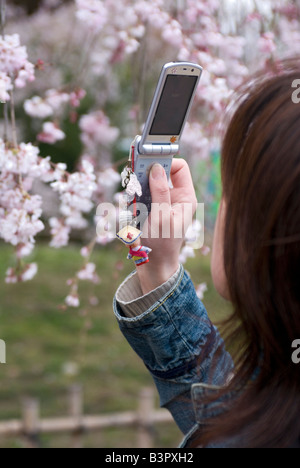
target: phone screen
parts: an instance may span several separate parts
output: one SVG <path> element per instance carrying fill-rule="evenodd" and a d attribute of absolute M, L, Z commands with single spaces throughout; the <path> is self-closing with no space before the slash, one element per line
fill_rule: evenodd
<path fill-rule="evenodd" d="M 193 94 L 198 80 L 198 76 L 180 75 L 168 75 L 156 112 L 149 134 L 152 135 L 180 135 L 190 103 Z"/>

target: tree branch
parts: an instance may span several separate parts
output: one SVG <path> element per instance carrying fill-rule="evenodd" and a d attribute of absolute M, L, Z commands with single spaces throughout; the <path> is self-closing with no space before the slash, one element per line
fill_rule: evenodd
<path fill-rule="evenodd" d="M 4 34 L 4 30 L 6 21 L 6 0 L 0 0 L 0 33 L 3 37 Z"/>

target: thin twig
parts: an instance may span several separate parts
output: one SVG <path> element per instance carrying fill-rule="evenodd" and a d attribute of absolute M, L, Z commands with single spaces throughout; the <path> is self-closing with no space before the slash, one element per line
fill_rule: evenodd
<path fill-rule="evenodd" d="M 8 109 L 8 105 L 9 104 L 5 103 L 3 105 L 4 124 L 3 136 L 3 140 L 5 144 L 8 142 L 8 132 L 9 122 Z"/>
<path fill-rule="evenodd" d="M 0 0 L 0 32 L 2 36 L 4 35 L 4 31 L 6 20 L 6 0 Z"/>
<path fill-rule="evenodd" d="M 0 35 L 4 36 L 4 32 L 6 20 L 6 0 L 0 0 Z M 5 143 L 7 142 L 8 138 L 8 121 L 9 123 L 8 116 L 8 106 L 5 102 L 3 106 L 4 124 L 4 128 L 3 139 Z"/>
<path fill-rule="evenodd" d="M 12 90 L 10 93 L 10 104 L 11 116 L 12 134 L 12 142 L 15 150 L 16 149 L 18 148 L 17 135 L 16 120 L 15 111 L 15 107 L 14 94 Z"/>
<path fill-rule="evenodd" d="M 15 107 L 14 94 L 13 89 L 10 93 L 10 104 L 11 116 L 12 136 L 12 142 L 14 150 L 18 151 L 17 131 L 16 122 Z M 23 180 L 21 171 L 19 169 L 18 180 L 19 186 L 24 195 L 26 196 L 27 194 L 23 187 Z M 19 168 L 19 156 L 17 156 L 18 166 L 18 170 Z"/>

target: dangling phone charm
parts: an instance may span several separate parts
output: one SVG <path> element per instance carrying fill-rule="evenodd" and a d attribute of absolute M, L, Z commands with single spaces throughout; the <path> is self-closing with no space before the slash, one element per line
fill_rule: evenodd
<path fill-rule="evenodd" d="M 140 184 L 134 171 L 134 151 L 136 140 L 136 138 L 131 145 L 130 149 L 128 162 L 121 175 L 122 179 L 122 185 L 126 192 L 128 199 L 126 210 L 122 211 L 120 214 L 120 221 L 126 224 L 119 232 L 117 236 L 129 249 L 129 253 L 126 259 L 131 259 L 135 262 L 136 266 L 140 266 L 149 262 L 149 254 L 152 250 L 150 248 L 142 246 L 141 241 L 142 232 L 137 227 L 137 218 L 136 195 L 140 197 L 142 194 L 142 189 Z M 133 203 L 133 213 L 127 208 L 132 201 Z"/>

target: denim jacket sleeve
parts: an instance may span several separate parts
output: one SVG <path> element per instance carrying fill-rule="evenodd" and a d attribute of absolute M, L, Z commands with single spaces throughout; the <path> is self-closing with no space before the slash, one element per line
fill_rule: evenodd
<path fill-rule="evenodd" d="M 167 408 L 172 414 L 177 424 L 184 434 L 188 434 L 197 423 L 192 397 L 192 384 L 201 383 L 219 386 L 224 385 L 233 369 L 233 365 L 231 357 L 225 350 L 224 344 L 217 330 L 210 321 L 204 306 L 198 298 L 193 283 L 182 267 L 175 285 L 159 300 L 154 305 L 137 317 L 125 317 L 115 297 L 114 302 L 114 311 L 121 330 L 128 342 L 144 362 L 153 377 L 159 393 L 161 406 Z M 217 355 L 216 366 L 214 359 Z"/>

